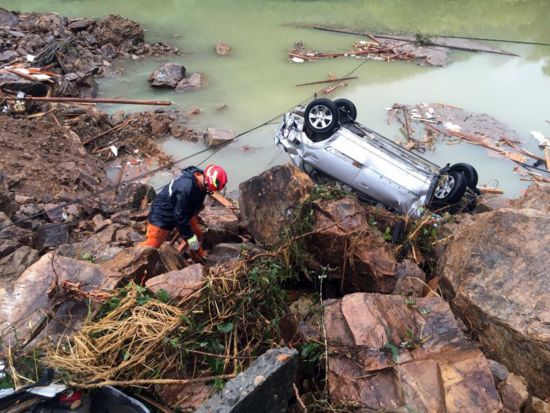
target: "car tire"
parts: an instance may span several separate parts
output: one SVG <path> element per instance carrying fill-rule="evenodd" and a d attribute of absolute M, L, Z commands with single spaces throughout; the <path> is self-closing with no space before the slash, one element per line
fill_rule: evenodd
<path fill-rule="evenodd" d="M 349 100 L 344 98 L 335 99 L 334 103 L 339 111 L 339 118 L 341 123 L 346 123 L 354 121 L 357 119 L 357 110 L 355 104 Z"/>
<path fill-rule="evenodd" d="M 458 163 L 453 165 L 448 169 L 451 171 L 457 171 L 463 174 L 466 179 L 467 186 L 473 189 L 477 189 L 478 179 L 478 174 L 476 170 L 472 165 L 465 163 Z"/>
<path fill-rule="evenodd" d="M 449 169 L 448 173 L 444 174 L 445 180 L 436 186 L 434 193 L 434 201 L 450 205 L 454 204 L 462 198 L 467 188 L 467 181 L 463 173 Z"/>
<path fill-rule="evenodd" d="M 307 105 L 304 114 L 304 121 L 308 130 L 315 134 L 326 136 L 332 133 L 337 126 L 339 121 L 338 114 L 338 110 L 335 104 L 331 100 L 324 98 L 317 98 Z"/>

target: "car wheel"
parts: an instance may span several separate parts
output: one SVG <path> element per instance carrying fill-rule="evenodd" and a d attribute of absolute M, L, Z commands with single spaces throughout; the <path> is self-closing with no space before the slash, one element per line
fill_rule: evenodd
<path fill-rule="evenodd" d="M 306 108 L 304 114 L 305 125 L 311 132 L 319 134 L 326 135 L 332 132 L 338 124 L 338 111 L 336 105 L 331 100 L 324 98 L 320 98 L 312 101 Z"/>
<path fill-rule="evenodd" d="M 355 121 L 357 117 L 357 110 L 355 104 L 349 100 L 344 98 L 334 100 L 334 104 L 336 105 L 339 112 L 339 118 L 342 123 L 347 123 L 345 122 Z"/>
<path fill-rule="evenodd" d="M 465 163 L 458 163 L 453 165 L 448 169 L 451 171 L 456 171 L 462 173 L 466 179 L 467 186 L 473 189 L 477 188 L 478 178 L 478 174 L 476 170 L 472 165 Z"/>
<path fill-rule="evenodd" d="M 434 192 L 434 196 L 435 200 L 448 204 L 453 204 L 459 201 L 465 193 L 467 186 L 467 180 L 461 172 L 449 170 L 447 174 L 442 175 L 442 177 Z"/>

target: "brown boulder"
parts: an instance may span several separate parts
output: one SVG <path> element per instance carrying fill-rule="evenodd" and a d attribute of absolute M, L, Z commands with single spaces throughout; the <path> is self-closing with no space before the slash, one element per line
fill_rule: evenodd
<path fill-rule="evenodd" d="M 202 383 L 190 383 L 182 385 L 177 384 L 171 385 L 157 385 L 155 388 L 157 393 L 164 403 L 165 403 L 169 406 L 182 412 L 195 412 L 200 406 L 212 393 L 214 389 L 213 386 Z"/>
<path fill-rule="evenodd" d="M 239 185 L 239 204 L 242 221 L 244 225 L 257 242 L 270 245 L 280 242 L 280 231 L 287 225 L 292 223 L 294 210 L 299 205 L 300 201 L 310 193 L 314 185 L 310 178 L 304 173 L 289 164 L 274 167 L 244 182 Z"/>
<path fill-rule="evenodd" d="M 530 396 L 527 389 L 527 382 L 523 377 L 513 374 L 509 374 L 506 380 L 500 383 L 498 387 L 504 407 L 503 413 L 521 413 L 528 404 L 530 399 Z"/>
<path fill-rule="evenodd" d="M 224 143 L 230 142 L 235 139 L 235 134 L 233 131 L 226 129 L 207 128 L 207 129 L 204 135 L 204 140 L 206 144 L 210 147 L 216 146 L 220 145 Z"/>
<path fill-rule="evenodd" d="M 200 212 L 199 217 L 201 223 L 205 228 L 203 232 L 203 241 L 204 247 L 208 249 L 219 243 L 228 243 L 241 241 L 239 234 L 239 222 L 237 217 L 233 211 L 217 203 L 211 203 L 206 205 L 204 209 Z"/>
<path fill-rule="evenodd" d="M 204 283 L 205 268 L 200 264 L 195 264 L 178 271 L 172 271 L 149 279 L 145 284 L 147 288 L 156 293 L 161 290 L 165 291 L 173 298 L 185 299 L 202 287 Z"/>
<path fill-rule="evenodd" d="M 331 401 L 336 404 L 347 404 L 379 411 L 402 409 L 419 412 L 500 412 L 502 407 L 487 361 L 479 350 L 465 339 L 454 318 L 447 303 L 438 297 L 412 299 L 393 295 L 357 293 L 344 296 L 342 300 L 329 300 L 325 302 L 325 328 L 327 336 L 329 360 L 328 382 Z"/>
<path fill-rule="evenodd" d="M 114 257 L 105 263 L 101 264 L 101 268 L 110 273 L 119 274 L 119 277 L 114 277 L 112 284 L 107 285 L 108 288 L 114 288 L 120 282 L 126 282 L 131 281 L 140 284 L 148 279 L 164 273 L 166 270 L 161 260 L 158 250 L 154 248 L 142 247 L 138 247 L 127 248 L 121 251 Z"/>
<path fill-rule="evenodd" d="M 413 261 L 406 259 L 397 265 L 396 274 L 396 284 L 392 294 L 407 296 L 419 297 L 423 296 L 426 283 L 426 275 L 418 265 Z"/>
<path fill-rule="evenodd" d="M 511 200 L 510 203 L 514 208 L 523 209 L 527 208 L 539 210 L 550 214 L 550 187 L 547 186 L 531 185 L 526 191 L 522 197 L 518 199 Z"/>
<path fill-rule="evenodd" d="M 37 333 L 46 327 L 43 322 L 45 315 L 50 314 L 55 319 L 58 303 L 49 297 L 48 292 L 55 280 L 60 284 L 65 280 L 81 284 L 82 290 L 89 291 L 103 287 L 107 284 L 111 284 L 110 274 L 96 265 L 81 261 L 59 256 L 53 253 L 48 253 L 23 272 L 14 282 L 0 286 L 0 333 L 3 338 L 2 345 L 19 345 L 27 341 L 33 333 Z"/>
<path fill-rule="evenodd" d="M 437 272 L 442 276 L 440 285 L 450 300 L 455 314 L 464 320 L 475 333 L 488 356 L 502 363 L 513 372 L 524 376 L 536 395 L 543 398 L 550 396 L 550 327 L 550 275 L 548 271 L 550 236 L 548 229 L 550 225 L 550 217 L 547 213 L 530 209 L 500 209 L 479 215 L 457 227 L 443 254 L 439 260 Z"/>
<path fill-rule="evenodd" d="M 365 291 L 389 293 L 395 288 L 397 261 L 390 245 L 379 230 L 369 225 L 369 219 L 367 211 L 357 199 L 347 197 L 336 200 L 326 200 L 320 201 L 315 204 L 313 235 L 308 239 L 309 250 L 313 253 L 321 264 L 339 268 L 331 277 L 338 278 L 343 276 L 344 290 L 350 292 Z"/>
<path fill-rule="evenodd" d="M 39 252 L 26 246 L 22 246 L 0 259 L 0 277 L 5 280 L 10 280 L 14 279 L 24 272 L 26 269 L 40 258 Z"/>
<path fill-rule="evenodd" d="M 189 77 L 185 77 L 179 81 L 176 87 L 176 91 L 182 92 L 196 90 L 204 87 L 205 80 L 203 75 L 199 73 L 192 73 Z"/>
<path fill-rule="evenodd" d="M 178 250 L 174 246 L 167 242 L 164 242 L 158 250 L 159 252 L 161 261 L 167 271 L 176 271 L 181 269 L 185 267 L 185 259 Z"/>

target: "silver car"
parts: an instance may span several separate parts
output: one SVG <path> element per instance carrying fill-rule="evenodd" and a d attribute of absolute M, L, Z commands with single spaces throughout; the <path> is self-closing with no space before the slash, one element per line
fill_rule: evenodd
<path fill-rule="evenodd" d="M 306 106 L 299 106 L 284 115 L 275 137 L 276 144 L 286 151 L 295 165 L 314 178 L 325 176 L 343 183 L 356 191 L 361 198 L 382 204 L 395 212 L 416 217 L 421 216 L 426 207 L 437 209 L 449 207 L 466 200 L 469 205 L 473 204 L 478 193 L 476 187 L 478 178 L 476 170 L 470 164 L 460 163 L 443 168 L 398 145 L 356 121 L 357 112 L 354 104 L 346 99 L 338 99 L 334 101 L 324 98 L 317 98 Z"/>

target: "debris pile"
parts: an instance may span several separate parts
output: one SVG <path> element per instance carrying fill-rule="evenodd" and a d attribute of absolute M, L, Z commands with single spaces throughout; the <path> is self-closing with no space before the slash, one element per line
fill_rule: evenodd
<path fill-rule="evenodd" d="M 320 52 L 306 48 L 302 42 L 295 43 L 294 47 L 288 51 L 289 60 L 295 63 L 316 61 L 320 59 L 344 57 L 363 58 L 388 62 L 393 61 L 403 61 L 414 62 L 419 65 L 445 67 L 449 62 L 448 54 L 450 49 L 474 52 L 483 52 L 501 54 L 511 56 L 518 56 L 510 52 L 492 47 L 475 41 L 463 38 L 439 37 L 432 37 L 419 34 L 390 35 L 386 34 L 373 34 L 366 32 L 359 32 L 336 28 L 313 26 L 314 29 L 330 32 L 347 34 L 364 37 L 368 39 L 355 42 L 350 50 L 342 52 Z"/>
<path fill-rule="evenodd" d="M 177 49 L 172 48 L 161 43 L 149 44 L 144 41 L 143 29 L 135 22 L 117 15 L 111 15 L 102 19 L 71 19 L 52 13 L 46 14 L 9 12 L 1 8 L 0 13 L 10 25 L 0 28 L 1 50 L 8 50 L 0 55 L 0 60 L 5 63 L 0 71 L 0 89 L 5 92 L 24 91 L 35 96 L 45 96 L 49 89 L 54 96 L 95 96 L 98 90 L 92 75 L 101 75 L 109 70 L 114 59 L 120 57 L 136 59 L 140 56 L 157 56 L 177 53 Z M 20 84 L 26 84 L 24 89 Z"/>
<path fill-rule="evenodd" d="M 396 103 L 388 109 L 388 124 L 395 119 L 402 125 L 401 130 L 406 142 L 402 143 L 407 149 L 422 151 L 433 150 L 437 139 L 444 139 L 445 144 L 452 144 L 463 142 L 484 147 L 492 154 L 504 157 L 516 163 L 515 171 L 521 174 L 523 180 L 541 183 L 550 183 L 550 178 L 546 172 L 538 167 L 541 166 L 550 172 L 550 152 L 545 146 L 544 136 L 536 134 L 543 149 L 543 154 L 536 154 L 522 147 L 523 139 L 514 131 L 498 120 L 488 115 L 469 112 L 457 107 L 439 103 L 410 105 L 404 105 Z M 539 168 L 536 172 L 533 168 Z"/>

